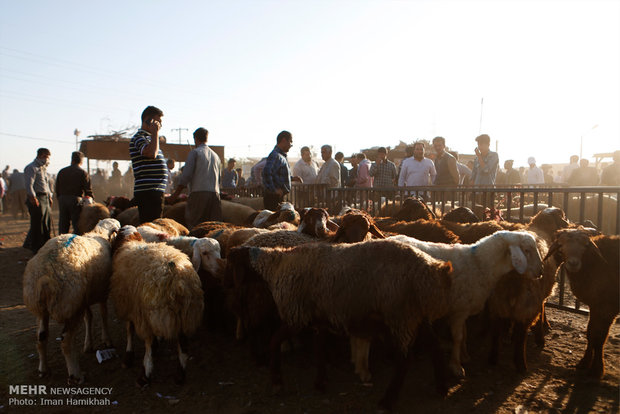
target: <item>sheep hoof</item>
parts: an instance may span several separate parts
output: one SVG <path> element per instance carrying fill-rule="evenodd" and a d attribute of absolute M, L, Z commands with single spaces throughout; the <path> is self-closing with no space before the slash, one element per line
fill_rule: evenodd
<path fill-rule="evenodd" d="M 51 371 L 47 370 L 48 371 L 38 371 L 38 376 L 40 379 L 47 378 L 51 376 Z"/>
<path fill-rule="evenodd" d="M 451 366 L 450 369 L 451 373 L 458 379 L 464 379 L 465 377 L 465 371 L 463 367 L 459 366 Z"/>
<path fill-rule="evenodd" d="M 76 385 L 83 384 L 85 380 L 84 381 L 84 376 L 81 376 L 81 378 L 76 377 L 72 375 L 70 375 L 67 380 L 67 384 L 71 386 Z"/>
<path fill-rule="evenodd" d="M 143 389 L 147 388 L 150 384 L 150 380 L 143 372 L 138 378 L 136 381 L 137 386 L 141 389 Z"/>
<path fill-rule="evenodd" d="M 124 368 L 128 368 L 132 366 L 133 365 L 134 357 L 134 352 L 132 351 L 127 351 L 125 354 L 125 355 L 122 362 L 122 367 Z"/>

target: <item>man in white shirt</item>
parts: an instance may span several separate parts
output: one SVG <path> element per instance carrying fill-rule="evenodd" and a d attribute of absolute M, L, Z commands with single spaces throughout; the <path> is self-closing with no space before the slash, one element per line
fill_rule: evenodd
<path fill-rule="evenodd" d="M 424 157 L 425 150 L 423 142 L 416 142 L 414 145 L 413 157 L 407 158 L 401 162 L 401 170 L 398 182 L 399 187 L 418 186 L 428 186 L 434 181 L 436 174 L 435 166 L 432 160 Z"/>
<path fill-rule="evenodd" d="M 301 148 L 301 159 L 294 165 L 293 170 L 293 175 L 298 176 L 302 178 L 304 184 L 314 184 L 319 170 L 319 167 L 316 161 L 312 160 L 312 156 L 309 147 L 305 146 Z"/>
<path fill-rule="evenodd" d="M 536 161 L 534 157 L 528 157 L 528 163 L 530 166 L 526 173 L 526 184 L 544 184 L 544 175 L 543 170 L 536 166 Z"/>
<path fill-rule="evenodd" d="M 320 184 L 328 184 L 329 188 L 336 188 L 340 187 L 340 164 L 336 160 L 332 158 L 332 147 L 329 145 L 323 145 L 321 148 L 321 154 L 322 158 L 325 162 L 321 167 L 318 173 L 315 183 Z"/>
<path fill-rule="evenodd" d="M 560 181 L 567 184 L 573 171 L 579 168 L 579 156 L 573 154 L 570 158 L 570 164 L 564 167 L 562 174 L 562 181 Z"/>

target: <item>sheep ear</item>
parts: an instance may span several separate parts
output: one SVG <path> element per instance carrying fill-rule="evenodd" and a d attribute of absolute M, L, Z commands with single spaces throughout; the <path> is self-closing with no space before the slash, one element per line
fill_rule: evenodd
<path fill-rule="evenodd" d="M 510 245 L 510 250 L 512 263 L 515 270 L 520 274 L 524 274 L 527 269 L 527 259 L 522 251 L 519 246 Z"/>
<path fill-rule="evenodd" d="M 331 231 L 337 231 L 339 228 L 338 224 L 337 224 L 331 220 L 328 219 L 326 224 L 328 229 Z"/>
<path fill-rule="evenodd" d="M 196 273 L 200 269 L 201 263 L 201 256 L 200 247 L 196 242 L 193 247 L 192 264 Z"/>

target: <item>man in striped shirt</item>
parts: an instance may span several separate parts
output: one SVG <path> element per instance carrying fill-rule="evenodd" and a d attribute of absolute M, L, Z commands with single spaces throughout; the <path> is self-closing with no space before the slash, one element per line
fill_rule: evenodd
<path fill-rule="evenodd" d="M 161 217 L 164 203 L 164 195 L 167 179 L 167 170 L 166 161 L 159 146 L 159 133 L 163 111 L 153 106 L 148 106 L 143 112 L 141 118 L 142 126 L 131 139 L 129 148 L 134 178 L 134 196 L 139 212 L 140 223 L 148 222 Z"/>

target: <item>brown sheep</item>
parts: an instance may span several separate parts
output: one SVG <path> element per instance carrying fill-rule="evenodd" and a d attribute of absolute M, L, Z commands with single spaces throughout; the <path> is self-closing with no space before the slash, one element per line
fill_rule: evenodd
<path fill-rule="evenodd" d="M 399 222 L 391 224 L 384 224 L 378 223 L 377 225 L 381 231 L 400 234 L 415 238 L 419 240 L 440 243 L 454 244 L 460 241 L 459 236 L 449 228 L 436 221 L 429 221 L 422 219 L 420 219 L 413 222 Z"/>
<path fill-rule="evenodd" d="M 92 204 L 86 204 L 82 206 L 78 222 L 78 229 L 74 229 L 75 234 L 82 234 L 87 233 L 94 229 L 94 228 L 99 221 L 106 218 L 110 218 L 110 212 L 106 206 L 100 203 L 94 203 Z"/>
<path fill-rule="evenodd" d="M 141 226 L 147 226 L 152 228 L 163 232 L 173 237 L 180 236 L 186 236 L 189 234 L 189 230 L 186 227 L 172 219 L 168 218 L 160 218 L 152 221 L 154 222 L 149 222 L 141 224 Z"/>
<path fill-rule="evenodd" d="M 558 260 L 562 262 L 568 277 L 573 294 L 582 302 L 589 306 L 590 312 L 587 330 L 587 336 L 588 344 L 584 355 L 578 364 L 576 368 L 588 370 L 589 375 L 598 379 L 602 378 L 605 372 L 604 367 L 604 348 L 610 328 L 620 310 L 620 300 L 619 296 L 620 284 L 619 267 L 620 237 L 601 235 L 591 237 L 589 230 L 580 228 L 559 230 L 556 234 L 556 238 L 549 250 L 548 256 L 555 254 Z"/>

